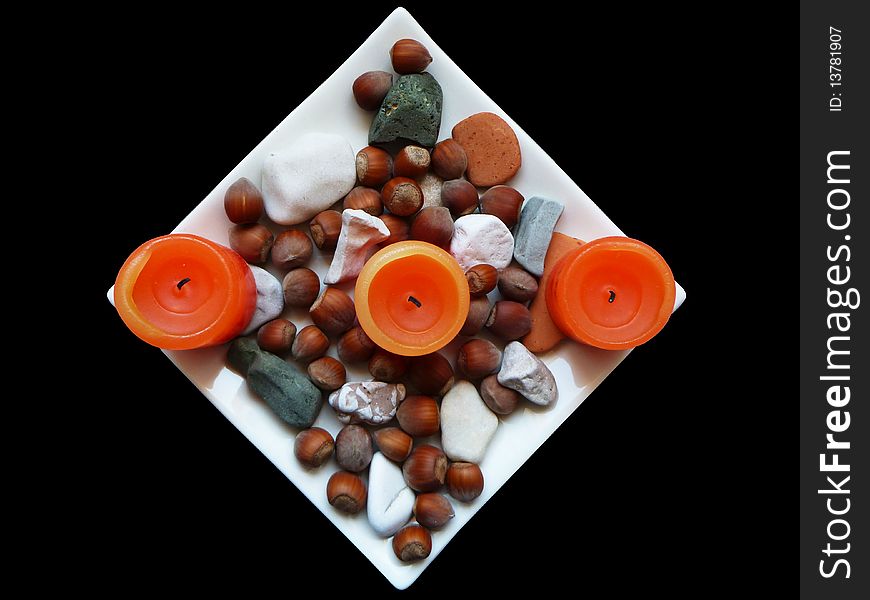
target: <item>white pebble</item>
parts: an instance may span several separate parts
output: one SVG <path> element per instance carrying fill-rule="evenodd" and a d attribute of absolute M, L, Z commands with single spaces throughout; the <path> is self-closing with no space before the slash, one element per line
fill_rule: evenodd
<path fill-rule="evenodd" d="M 431 172 L 426 174 L 417 182 L 423 194 L 424 199 L 422 208 L 426 208 L 431 206 L 438 207 L 443 206 L 443 202 L 441 196 L 441 191 L 444 180 L 437 175 Z"/>
<path fill-rule="evenodd" d="M 284 301 L 283 290 L 281 282 L 266 270 L 254 265 L 248 265 L 251 270 L 255 280 L 257 292 L 256 308 L 251 320 L 241 335 L 247 335 L 252 333 L 265 323 L 279 317 L 284 308 Z"/>
<path fill-rule="evenodd" d="M 559 396 L 555 379 L 551 371 L 537 356 L 532 353 L 520 342 L 514 341 L 507 345 L 503 353 L 502 365 L 497 377 L 498 382 L 505 387 L 515 390 L 533 403 L 544 406 L 549 405 L 556 401 Z"/>
<path fill-rule="evenodd" d="M 377 249 L 376 245 L 389 237 L 390 233 L 388 228 L 382 220 L 359 209 L 345 209 L 342 214 L 342 224 L 332 262 L 323 282 L 329 285 L 353 279 L 359 275 L 365 263 Z"/>
<path fill-rule="evenodd" d="M 498 425 L 498 418 L 485 404 L 474 385 L 467 381 L 460 381 L 454 385 L 442 400 L 441 413 L 442 446 L 445 453 L 451 460 L 481 463 L 489 443 L 494 435 Z"/>
<path fill-rule="evenodd" d="M 340 135 L 321 133 L 310 133 L 298 138 L 289 146 L 269 154 L 264 161 L 262 169 L 262 191 L 265 210 L 269 218 L 278 224 L 291 225 L 307 221 L 346 195 L 353 187 L 356 181 L 355 155 L 349 142 Z"/>
<path fill-rule="evenodd" d="M 328 402 L 336 411 L 338 420 L 343 423 L 347 423 L 363 421 L 374 425 L 383 424 L 393 419 L 396 413 L 398 406 L 405 398 L 406 390 L 404 384 L 391 384 L 373 381 L 346 383 L 340 388 L 329 395 Z"/>
<path fill-rule="evenodd" d="M 382 537 L 389 537 L 395 533 L 408 522 L 411 516 L 416 496 L 413 491 L 406 485 L 401 468 L 379 452 L 373 456 L 369 469 L 368 486 L 367 517 L 373 529 Z"/>
<path fill-rule="evenodd" d="M 454 226 L 454 234 L 450 244 L 450 252 L 465 271 L 478 264 L 484 263 L 489 264 L 500 270 L 508 266 L 512 259 L 514 248 L 514 238 L 504 223 L 496 216 L 484 214 L 470 214 L 456 219 Z"/>

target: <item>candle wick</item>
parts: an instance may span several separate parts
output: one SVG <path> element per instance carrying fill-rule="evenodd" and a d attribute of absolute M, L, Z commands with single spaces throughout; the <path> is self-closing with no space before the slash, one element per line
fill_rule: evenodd
<path fill-rule="evenodd" d="M 414 304 L 419 308 L 422 306 L 422 303 L 418 300 L 412 296 L 408 296 L 408 301 Z"/>
<path fill-rule="evenodd" d="M 610 297 L 609 297 L 608 301 L 609 303 L 613 303 L 614 300 L 616 295 L 614 291 L 613 290 L 609 290 Z"/>
<path fill-rule="evenodd" d="M 187 283 L 191 281 L 191 279 L 189 278 L 185 278 L 178 282 L 177 287 L 179 290 Z"/>

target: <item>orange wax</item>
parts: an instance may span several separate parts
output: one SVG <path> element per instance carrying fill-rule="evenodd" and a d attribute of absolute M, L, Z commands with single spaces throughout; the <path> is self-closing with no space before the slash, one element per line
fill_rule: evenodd
<path fill-rule="evenodd" d="M 121 318 L 134 334 L 147 343 L 164 349 L 181 350 L 217 345 L 228 341 L 240 334 L 252 318 L 256 304 L 256 284 L 247 263 L 233 250 L 192 234 L 171 234 L 148 241 L 135 250 L 125 262 L 117 276 L 114 291 L 115 306 Z"/>
<path fill-rule="evenodd" d="M 567 336 L 577 341 L 600 348 L 613 350 L 632 348 L 649 340 L 663 328 L 673 310 L 675 298 L 675 282 L 670 268 L 661 256 L 650 246 L 630 238 L 614 236 L 591 241 L 568 253 L 555 264 L 546 289 L 546 303 L 549 314 L 556 326 Z"/>
<path fill-rule="evenodd" d="M 467 281 L 461 267 L 449 253 L 429 243 L 418 241 L 406 241 L 392 244 L 379 251 L 368 260 L 358 278 L 355 289 L 355 302 L 360 325 L 373 342 L 385 350 L 404 356 L 418 356 L 437 351 L 453 340 L 463 325 L 468 313 L 470 297 Z"/>

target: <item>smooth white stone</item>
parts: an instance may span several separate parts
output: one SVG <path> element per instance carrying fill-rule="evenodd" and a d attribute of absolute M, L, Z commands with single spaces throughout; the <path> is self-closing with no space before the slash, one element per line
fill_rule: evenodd
<path fill-rule="evenodd" d="M 378 452 L 373 457 L 369 468 L 368 487 L 367 514 L 369 522 L 376 533 L 383 537 L 389 537 L 395 533 L 408 522 L 411 516 L 416 496 L 406 484 L 400 467 L 385 457 L 382 453 Z"/>
<path fill-rule="evenodd" d="M 251 270 L 255 280 L 257 291 L 257 298 L 255 311 L 250 322 L 241 335 L 248 335 L 254 332 L 262 325 L 280 316 L 284 308 L 284 300 L 282 283 L 270 273 L 260 267 L 253 265 L 248 265 Z"/>
<path fill-rule="evenodd" d="M 551 371 L 537 356 L 532 353 L 520 342 L 515 341 L 508 344 L 503 352 L 502 365 L 497 377 L 498 382 L 505 387 L 513 389 L 535 404 L 546 406 L 556 401 L 559 396 L 555 379 Z"/>
<path fill-rule="evenodd" d="M 333 258 L 328 271 L 323 280 L 325 284 L 329 285 L 357 278 L 365 263 L 377 249 L 375 246 L 389 237 L 390 233 L 388 228 L 382 220 L 359 209 L 347 209 L 342 212 L 342 225 Z"/>
<path fill-rule="evenodd" d="M 485 404 L 474 385 L 467 381 L 458 381 L 443 398 L 441 408 L 442 447 L 446 455 L 452 460 L 480 463 L 491 440 L 498 426 L 498 418 Z"/>
<path fill-rule="evenodd" d="M 465 271 L 478 264 L 487 263 L 500 270 L 508 266 L 512 260 L 514 248 L 514 238 L 504 223 L 496 216 L 484 214 L 470 214 L 456 219 L 454 226 L 454 234 L 450 244 L 450 252 Z"/>

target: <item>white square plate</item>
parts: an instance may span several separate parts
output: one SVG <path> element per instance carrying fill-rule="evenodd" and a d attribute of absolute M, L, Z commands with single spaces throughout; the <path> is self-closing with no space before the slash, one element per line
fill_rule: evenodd
<path fill-rule="evenodd" d="M 627 355 L 628 351 L 610 352 L 566 342 L 541 357 L 556 376 L 560 400 L 546 411 L 527 403 L 502 419 L 481 466 L 486 483 L 483 495 L 470 504 L 454 502 L 455 518 L 443 529 L 433 533 L 433 549 L 427 560 L 413 564 L 400 563 L 392 551 L 390 541 L 381 538 L 372 531 L 363 513 L 352 518 L 333 509 L 326 500 L 326 481 L 337 468 L 334 460 L 317 471 L 307 471 L 294 459 L 292 447 L 297 432 L 279 420 L 265 404 L 251 394 L 241 377 L 225 367 L 226 346 L 192 351 L 165 351 L 166 355 L 202 392 L 214 405 L 322 511 L 397 589 L 407 588 L 483 505 L 588 396 Z M 230 184 L 242 176 L 259 183 L 263 157 L 309 131 L 335 132 L 348 138 L 355 151 L 365 147 L 372 114 L 358 108 L 351 93 L 351 83 L 363 72 L 373 70 L 391 71 L 389 49 L 398 38 L 414 38 L 424 43 L 434 59 L 428 70 L 441 83 L 444 97 L 440 140 L 448 137 L 455 123 L 472 114 L 488 110 L 501 116 L 514 128 L 522 149 L 523 166 L 510 183 L 526 197 L 541 195 L 561 200 L 566 207 L 556 230 L 586 240 L 623 233 L 531 138 L 460 70 L 404 8 L 397 8 L 335 72 L 262 141 L 174 230 L 197 234 L 228 246 L 228 222 L 223 209 L 223 195 Z M 336 435 L 341 427 L 328 405 L 315 423 Z M 309 266 L 323 278 L 332 258 L 316 251 Z M 311 322 L 306 311 L 289 310 L 284 313 L 300 329 Z M 366 369 L 348 367 L 348 381 L 371 379 Z M 441 352 L 455 362 L 459 342 L 454 342 Z M 675 310 L 684 301 L 686 292 L 677 284 Z M 341 287 L 352 293 L 353 284 Z M 329 354 L 336 356 L 334 344 Z"/>

